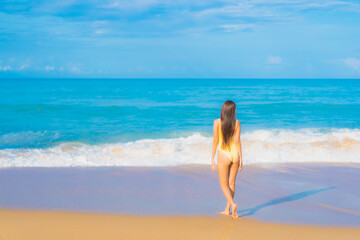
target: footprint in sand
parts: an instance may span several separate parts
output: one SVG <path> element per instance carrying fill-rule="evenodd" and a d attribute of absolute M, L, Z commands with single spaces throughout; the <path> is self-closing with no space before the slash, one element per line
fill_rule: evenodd
<path fill-rule="evenodd" d="M 229 229 L 228 230 L 224 230 L 222 233 L 224 234 L 231 233 L 234 231 Z M 219 237 L 218 240 L 229 240 L 229 238 L 225 237 Z M 231 228 L 232 228 L 234 224 L 230 223 L 226 224 L 223 225 L 225 225 Z"/>

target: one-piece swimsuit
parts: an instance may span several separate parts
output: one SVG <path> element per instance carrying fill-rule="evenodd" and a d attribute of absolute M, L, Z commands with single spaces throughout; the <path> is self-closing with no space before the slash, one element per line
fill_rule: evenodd
<path fill-rule="evenodd" d="M 221 147 L 222 145 L 223 138 L 221 128 L 221 124 L 220 119 L 218 119 L 219 125 L 219 143 L 217 147 L 217 149 L 223 152 L 228 158 L 231 162 L 234 162 L 238 157 L 238 153 L 235 142 L 235 133 L 233 139 L 229 142 L 230 148 L 231 149 L 224 149 Z M 235 129 L 237 129 L 238 123 L 238 121 L 236 121 L 236 125 Z"/>

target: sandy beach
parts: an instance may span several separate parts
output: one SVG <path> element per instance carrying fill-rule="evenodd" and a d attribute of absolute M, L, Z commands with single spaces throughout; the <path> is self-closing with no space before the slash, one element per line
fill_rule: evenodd
<path fill-rule="evenodd" d="M 176 167 L 89 167 L 57 168 L 16 168 L 0 169 L 0 207 L 7 209 L 40 210 L 72 211 L 90 213 L 113 214 L 139 216 L 204 216 L 211 217 L 215 216 L 217 211 L 222 211 L 226 202 L 219 185 L 217 171 L 212 172 L 209 166 L 203 165 L 184 165 Z M 277 164 L 245 165 L 237 178 L 235 200 L 238 204 L 238 214 L 243 217 L 252 217 L 256 220 L 284 224 L 302 224 L 324 226 L 360 227 L 360 185 L 359 164 L 352 163 L 344 164 L 286 163 L 288 164 Z"/>
<path fill-rule="evenodd" d="M 285 224 L 278 224 L 261 222 L 248 219 L 233 220 L 227 217 L 187 217 L 183 216 L 153 217 L 125 216 L 47 211 L 30 211 L 0 210 L 0 239 L 42 240 L 49 239 L 74 239 L 78 240 L 101 239 L 208 239 L 220 240 L 235 239 L 325 239 L 358 239 L 360 232 L 360 228 L 321 227 L 307 226 L 300 226 Z"/>
<path fill-rule="evenodd" d="M 215 213 L 222 210 L 226 203 L 219 186 L 217 172 L 212 172 L 208 165 L 187 165 L 175 167 L 136 167 L 16 168 L 0 169 L 0 240 L 33 239 L 266 239 L 357 239 L 360 234 L 360 223 L 359 164 L 288 163 L 267 165 L 245 165 L 237 179 L 235 200 L 238 204 L 239 220 L 233 220 L 229 217 L 219 215 Z"/>

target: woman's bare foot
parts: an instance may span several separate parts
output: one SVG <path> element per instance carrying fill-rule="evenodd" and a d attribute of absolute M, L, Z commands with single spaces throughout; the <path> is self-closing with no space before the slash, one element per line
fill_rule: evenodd
<path fill-rule="evenodd" d="M 232 218 L 235 219 L 239 218 L 239 217 L 236 211 L 237 209 L 237 205 L 235 204 L 233 205 L 232 206 Z"/>
<path fill-rule="evenodd" d="M 217 213 L 222 215 L 229 216 L 230 214 L 230 212 L 225 210 L 221 212 L 217 212 Z"/>

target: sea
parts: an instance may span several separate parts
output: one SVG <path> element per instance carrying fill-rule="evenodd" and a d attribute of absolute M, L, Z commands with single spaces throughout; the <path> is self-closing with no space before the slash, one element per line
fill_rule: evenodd
<path fill-rule="evenodd" d="M 222 104 L 227 100 L 235 101 L 237 109 L 237 118 L 241 123 L 241 136 L 243 164 L 269 164 L 279 162 L 360 162 L 360 79 L 164 79 L 56 79 L 0 79 L 0 168 L 21 167 L 132 166 L 175 166 L 187 164 L 210 164 L 213 138 L 213 124 L 215 119 L 219 118 Z"/>

